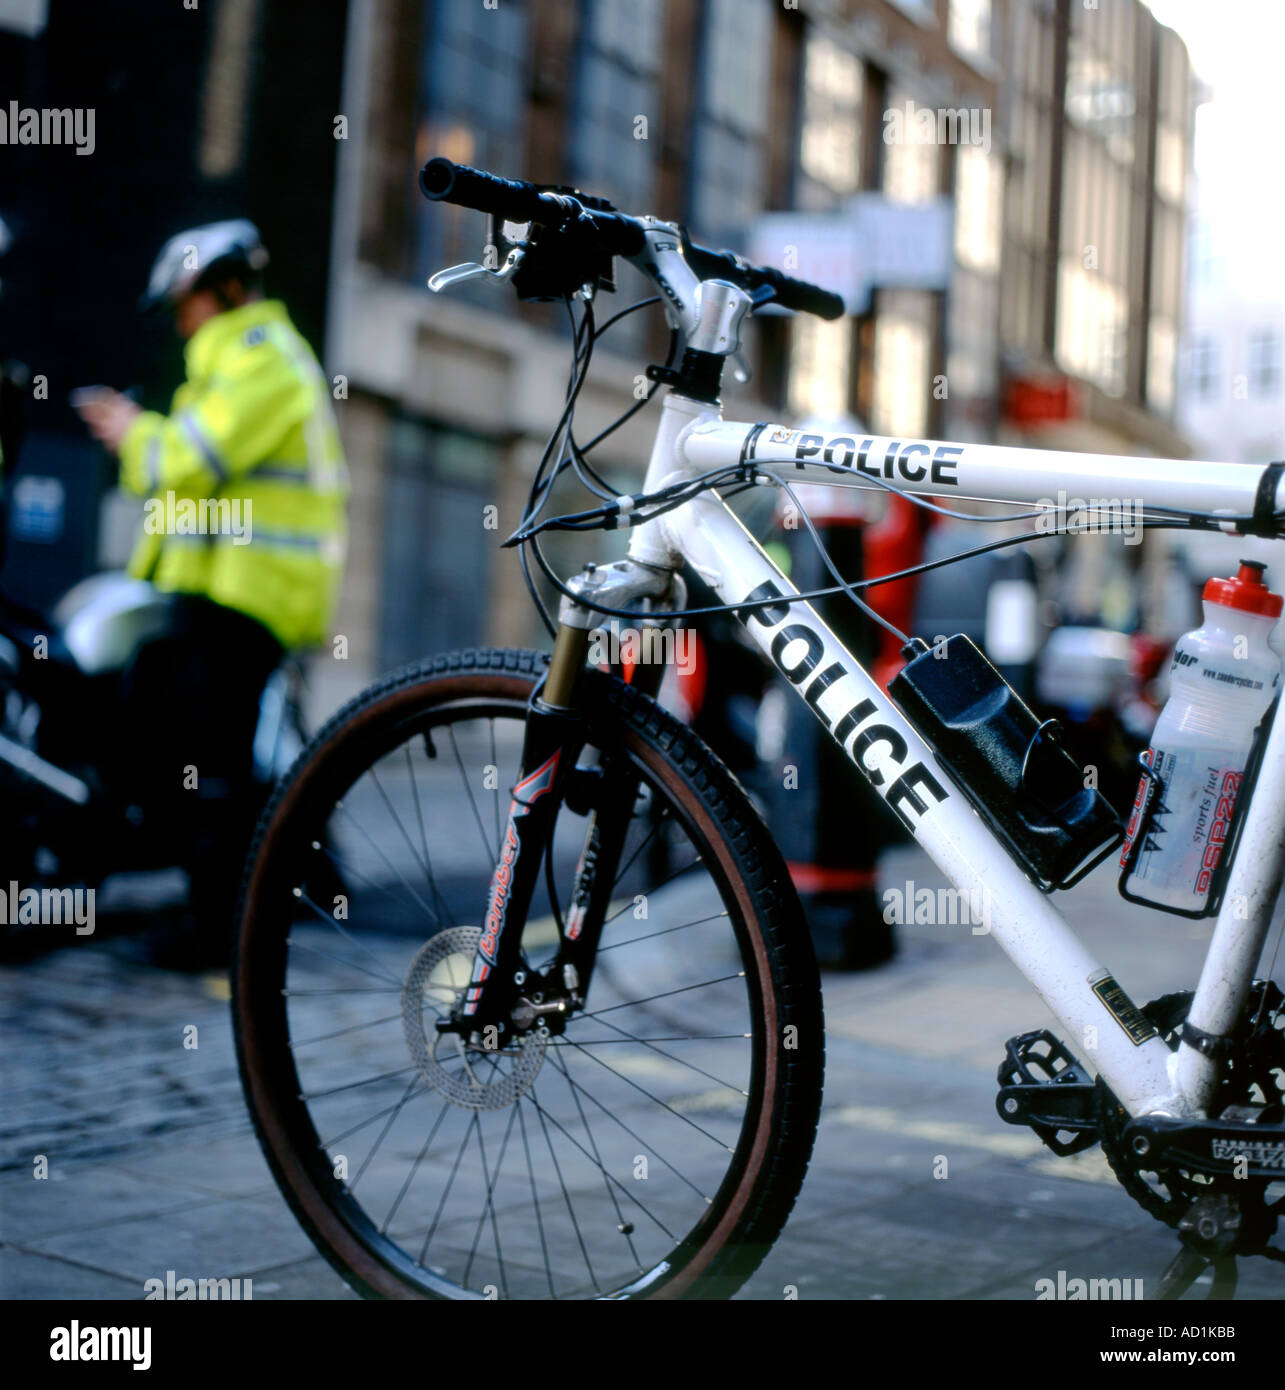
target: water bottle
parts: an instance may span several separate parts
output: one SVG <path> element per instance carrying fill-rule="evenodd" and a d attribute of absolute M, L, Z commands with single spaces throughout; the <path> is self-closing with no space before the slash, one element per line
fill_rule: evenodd
<path fill-rule="evenodd" d="M 1143 775 L 1126 829 L 1121 886 L 1126 895 L 1168 910 L 1195 916 L 1205 914 L 1258 725 L 1277 694 L 1281 671 L 1280 656 L 1269 641 L 1285 601 L 1266 587 L 1261 563 L 1242 561 L 1235 579 L 1210 578 L 1203 591 L 1204 625 L 1180 638 L 1174 651 L 1170 676 L 1170 696 L 1156 723 L 1144 761 L 1156 779 Z M 1134 842 L 1141 828 L 1144 838 L 1134 854 Z"/>

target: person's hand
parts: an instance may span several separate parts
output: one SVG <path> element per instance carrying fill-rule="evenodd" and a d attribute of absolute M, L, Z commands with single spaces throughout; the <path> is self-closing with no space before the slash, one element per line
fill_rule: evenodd
<path fill-rule="evenodd" d="M 120 393 L 108 389 L 94 394 L 91 399 L 77 403 L 76 408 L 93 436 L 110 451 L 118 452 L 122 441 L 142 410 L 137 403 Z"/>

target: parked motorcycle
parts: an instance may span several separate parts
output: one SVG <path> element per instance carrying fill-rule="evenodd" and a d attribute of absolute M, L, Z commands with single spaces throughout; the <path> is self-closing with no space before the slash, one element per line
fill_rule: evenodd
<path fill-rule="evenodd" d="M 172 598 L 145 582 L 112 571 L 87 578 L 69 590 L 46 617 L 0 596 L 0 890 L 48 885 L 96 888 L 110 875 L 182 867 L 192 862 L 191 823 L 149 797 L 133 774 L 147 750 L 129 746 L 121 687 L 132 662 L 144 645 L 168 631 Z M 288 657 L 269 679 L 262 696 L 253 752 L 255 810 L 307 740 L 301 708 L 305 680 L 299 660 Z M 14 921 L 0 923 L 13 943 Z"/>

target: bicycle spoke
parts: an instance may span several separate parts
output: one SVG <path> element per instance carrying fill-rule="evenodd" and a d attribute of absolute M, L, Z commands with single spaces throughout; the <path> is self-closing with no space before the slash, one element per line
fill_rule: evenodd
<path fill-rule="evenodd" d="M 485 856 L 487 861 L 488 874 L 498 860 L 491 857 L 491 850 L 479 810 L 465 770 L 453 727 L 447 727 L 457 766 L 481 837 Z"/>
<path fill-rule="evenodd" d="M 662 936 L 694 926 L 729 917 L 729 912 L 725 911 L 713 914 L 642 936 L 598 947 L 598 956 L 607 951 L 655 939 Z"/>
<path fill-rule="evenodd" d="M 494 1180 L 489 1173 L 480 1123 L 478 1129 L 478 1139 L 484 1179 L 487 1185 L 484 1209 L 479 1221 L 462 1279 L 466 1285 L 486 1217 L 489 1212 L 500 1273 L 500 1291 L 507 1298 L 508 1292 L 503 1258 L 493 1199 L 494 1187 L 498 1180 L 504 1157 L 512 1131 L 516 1110 L 516 1106 L 511 1110 L 496 1167 Z"/>
<path fill-rule="evenodd" d="M 344 966 L 375 978 L 388 981 L 393 987 L 401 989 L 401 983 L 385 971 L 376 971 L 343 957 L 333 955 L 305 942 L 298 941 L 292 936 L 287 938 L 286 944 L 295 949 L 327 961 Z"/>
<path fill-rule="evenodd" d="M 649 891 L 653 895 L 671 883 L 677 878 L 703 862 L 699 857 L 681 868 L 672 872 L 658 884 L 653 886 Z M 604 928 L 633 906 L 633 902 L 628 902 L 604 921 Z"/>
<path fill-rule="evenodd" d="M 443 1106 L 439 1112 L 438 1117 L 418 1154 L 381 1227 L 381 1233 L 386 1234 L 390 1225 L 418 1170 L 429 1150 L 441 1126 L 450 1112 L 448 1107 Z"/>
<path fill-rule="evenodd" d="M 450 1193 L 468 1142 L 469 1135 L 479 1122 L 477 1112 L 473 1111 L 470 1123 L 455 1159 L 446 1187 L 439 1202 L 434 1218 L 425 1237 L 417 1262 L 422 1265 L 429 1245 L 440 1221 L 442 1211 Z"/>
<path fill-rule="evenodd" d="M 450 916 L 443 897 L 437 885 L 433 871 L 418 789 L 418 780 L 415 772 L 411 755 L 411 746 L 409 742 L 404 745 L 410 784 L 430 888 L 440 908 L 439 925 L 444 925 Z"/>
<path fill-rule="evenodd" d="M 566 1207 L 592 1283 L 595 1290 L 601 1293 L 592 1265 L 559 1163 L 545 1122 L 546 1112 L 539 1104 L 533 1088 L 526 1097 L 535 1106 L 558 1180 Z M 556 1126 L 557 1122 L 552 1116 L 547 1116 Z"/>
<path fill-rule="evenodd" d="M 289 1044 L 292 1051 L 323 1041 L 391 1022 L 400 1022 L 402 1017 L 400 1014 L 388 1016 L 338 1029 L 328 1033 L 302 1040 L 292 1040 Z"/>
<path fill-rule="evenodd" d="M 394 1108 L 386 1124 L 354 1177 L 349 1184 L 349 1192 L 354 1191 L 357 1185 L 389 1131 L 409 1099 L 422 1082 L 422 1078 L 417 1075 L 410 1080 L 401 1099 Z"/>
<path fill-rule="evenodd" d="M 595 1164 L 602 1170 L 605 1189 L 615 1212 L 618 1229 L 625 1233 L 627 1242 L 635 1264 L 640 1264 L 631 1231 L 627 1231 L 625 1221 L 615 1194 L 607 1177 L 607 1171 L 580 1102 L 578 1093 L 565 1064 L 562 1060 L 555 1057 L 554 1064 L 566 1080 L 587 1138 L 593 1150 Z"/>
<path fill-rule="evenodd" d="M 356 877 L 364 884 L 392 899 L 396 903 L 402 907 L 401 901 L 396 893 L 386 884 L 372 878 L 355 867 L 349 864 L 333 852 L 323 847 L 322 852 L 341 872 L 346 877 Z M 430 881 L 430 885 L 441 903 L 443 910 L 443 917 L 439 917 L 434 909 L 428 908 L 436 926 L 441 927 L 449 914 L 445 912 L 445 904 L 436 888 L 435 882 Z"/>
<path fill-rule="evenodd" d="M 417 850 L 405 828 L 379 778 L 376 769 L 377 765 L 372 764 L 366 774 L 372 780 L 381 799 L 390 816 L 396 825 L 411 855 L 416 861 L 419 868 L 427 875 L 427 866 L 424 862 L 419 860 Z"/>
<path fill-rule="evenodd" d="M 709 1072 L 684 1059 L 676 1057 L 649 1041 L 631 1033 L 615 1024 L 606 1021 L 605 1025 L 624 1035 L 621 1040 L 641 1043 L 657 1054 L 692 1070 L 724 1087 L 746 1097 L 749 1093 L 744 1088 L 725 1081 Z M 572 1046 L 584 1046 L 578 1040 L 574 1040 Z"/>
<path fill-rule="evenodd" d="M 531 1157 L 529 1141 L 527 1136 L 523 1107 L 519 1104 L 513 1108 L 518 1117 L 530 1184 L 533 1207 L 535 1213 L 539 1240 L 544 1261 L 547 1281 L 551 1298 L 556 1298 L 542 1214 Z"/>
<path fill-rule="evenodd" d="M 623 867 L 619 869 L 613 881 L 612 886 L 613 891 L 645 848 L 651 843 L 664 823 L 669 808 L 666 808 L 654 822 L 651 829 L 634 851 Z"/>
<path fill-rule="evenodd" d="M 586 1098 L 602 1110 L 604 1114 L 640 1145 L 648 1150 L 663 1166 L 701 1198 L 707 1205 L 712 1199 L 689 1179 L 671 1162 L 650 1143 L 642 1138 L 581 1083 L 571 1078 L 572 1082 Z"/>
<path fill-rule="evenodd" d="M 675 1239 L 674 1234 L 617 1178 L 604 1168 L 602 1169 L 609 1181 L 613 1182 L 669 1239 Z M 552 1114 L 539 1104 L 533 1089 L 525 1098 L 531 1101 L 543 1121 L 546 1117 L 574 1147 L 592 1162 L 592 1157 Z"/>
<path fill-rule="evenodd" d="M 394 977 L 385 973 L 385 963 L 371 949 L 351 935 L 331 913 L 327 913 L 309 897 L 303 889 L 295 888 L 294 894 L 298 900 L 302 901 L 314 911 L 318 917 L 332 927 L 350 944 L 367 955 L 381 967 L 381 977 L 396 981 Z M 291 941 L 288 937 L 287 944 Z"/>
<path fill-rule="evenodd" d="M 339 1134 L 318 1142 L 318 1147 L 328 1152 L 335 1144 L 357 1132 L 399 1107 L 402 1102 L 397 1102 L 391 1106 L 381 1109 L 357 1124 Z"/>
<path fill-rule="evenodd" d="M 617 1070 L 601 1059 L 586 1052 L 586 1056 L 674 1116 L 682 1120 L 703 1135 L 729 1152 L 735 1152 L 725 1142 L 647 1090 L 641 1085 Z M 577 1047 L 576 1051 L 583 1051 Z M 573 1042 L 572 1047 L 576 1046 Z"/>
<path fill-rule="evenodd" d="M 400 1068 L 355 1082 L 348 1083 L 321 1091 L 300 1094 L 299 1099 L 307 1101 L 315 1100 L 343 1092 L 394 1078 L 417 1069 L 412 1065 Z"/>
<path fill-rule="evenodd" d="M 342 811 L 355 824 L 367 841 L 387 866 L 401 882 L 416 903 L 437 921 L 436 915 L 431 906 L 422 899 L 399 868 L 393 864 L 360 823 L 356 822 L 343 804 L 339 803 L 336 808 Z"/>
<path fill-rule="evenodd" d="M 582 1013 L 577 1017 L 584 1018 L 598 1018 L 607 1013 L 624 1008 L 636 1007 L 650 1002 L 737 979 L 744 978 L 745 972 L 741 971 L 735 974 L 716 978 L 691 985 L 680 986 L 674 989 L 601 1009 Z"/>

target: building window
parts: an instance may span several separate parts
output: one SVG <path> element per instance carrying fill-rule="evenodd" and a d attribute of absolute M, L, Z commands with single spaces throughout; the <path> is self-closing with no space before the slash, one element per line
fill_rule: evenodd
<path fill-rule="evenodd" d="M 575 120 L 571 143 L 573 180 L 586 191 L 606 197 L 631 214 L 650 212 L 653 194 L 654 150 L 658 133 L 649 127 L 658 108 L 657 83 L 661 59 L 662 13 L 660 0 L 586 0 L 576 83 Z"/>
<path fill-rule="evenodd" d="M 948 35 L 950 44 L 957 50 L 968 57 L 990 59 L 992 52 L 992 9 L 991 0 L 950 0 Z"/>
<path fill-rule="evenodd" d="M 690 222 L 698 239 L 743 245 L 751 219 L 763 206 L 764 164 L 764 137 L 768 112 L 767 92 L 773 10 L 767 0 L 706 0 L 693 158 L 691 162 Z"/>
<path fill-rule="evenodd" d="M 956 152 L 955 252 L 960 264 L 975 270 L 994 273 L 999 269 L 1002 234 L 1001 219 L 1001 177 L 997 159 L 978 146 L 960 146 Z"/>
<path fill-rule="evenodd" d="M 1069 41 L 1065 109 L 1068 120 L 1089 134 L 1103 141 L 1114 158 L 1127 165 L 1133 161 L 1136 95 L 1128 64 L 1132 56 L 1096 49 L 1082 32 Z"/>
<path fill-rule="evenodd" d="M 947 437 L 986 439 L 998 386 L 998 317 L 999 285 L 997 276 L 972 272 L 957 266 L 949 291 L 947 322 Z"/>
<path fill-rule="evenodd" d="M 879 294 L 875 332 L 872 428 L 883 434 L 901 436 L 926 433 L 930 384 L 932 296 L 912 291 L 884 291 Z"/>
<path fill-rule="evenodd" d="M 857 57 L 816 31 L 810 32 L 805 50 L 799 156 L 801 175 L 798 203 L 807 209 L 827 210 L 859 189 L 864 69 Z"/>
<path fill-rule="evenodd" d="M 478 4 L 439 4 L 424 0 L 425 19 L 420 82 L 422 113 L 416 140 L 416 165 L 439 153 L 456 161 L 518 178 L 524 173 L 527 29 L 526 11 L 512 4 L 491 11 Z M 439 203 L 429 206 L 408 180 L 408 196 L 412 197 L 416 230 L 416 278 L 455 262 L 482 259 L 487 221 L 480 214 Z M 459 290 L 480 299 L 487 290 L 465 283 Z"/>
<path fill-rule="evenodd" d="M 1216 246 L 1211 225 L 1207 222 L 1193 222 L 1190 237 L 1190 250 L 1192 273 L 1195 284 L 1204 287 L 1212 285 L 1217 277 L 1218 265 Z"/>
<path fill-rule="evenodd" d="M 852 321 L 845 317 L 829 323 L 808 315 L 797 315 L 792 324 L 788 392 L 790 411 L 799 418 L 832 419 L 846 414 L 848 408 L 851 355 Z"/>
<path fill-rule="evenodd" d="M 1279 393 L 1281 377 L 1281 339 L 1274 330 L 1261 330 L 1250 334 L 1248 354 L 1249 382 L 1252 393 L 1259 396 L 1274 396 Z"/>
<path fill-rule="evenodd" d="M 1193 342 L 1190 351 L 1190 376 L 1194 393 L 1199 400 L 1210 400 L 1215 396 L 1218 388 L 1220 366 L 1218 344 L 1211 338 L 1201 338 Z"/>
<path fill-rule="evenodd" d="M 914 114 L 919 108 L 908 89 L 898 88 L 890 93 L 883 123 L 883 192 L 890 201 L 905 204 L 916 204 L 931 201 L 940 191 L 940 150 L 934 139 L 925 134 Z"/>
<path fill-rule="evenodd" d="M 424 652 L 449 649 L 474 641 L 486 622 L 491 579 L 489 550 L 475 544 L 476 524 L 484 505 L 496 496 L 496 447 L 487 440 L 405 416 L 394 417 L 389 433 L 381 548 L 379 661 L 386 670 L 405 664 Z"/>
<path fill-rule="evenodd" d="M 1056 341 L 1056 356 L 1064 369 L 1093 381 L 1108 395 L 1121 396 L 1125 389 L 1125 366 L 1127 331 L 1127 302 L 1124 294 L 1095 271 L 1085 269 L 1078 257 L 1063 257 L 1060 271 Z"/>
<path fill-rule="evenodd" d="M 1172 322 L 1160 316 L 1153 316 L 1149 326 L 1146 393 L 1149 404 L 1160 413 L 1167 416 L 1172 414 L 1175 396 L 1176 332 Z"/>

